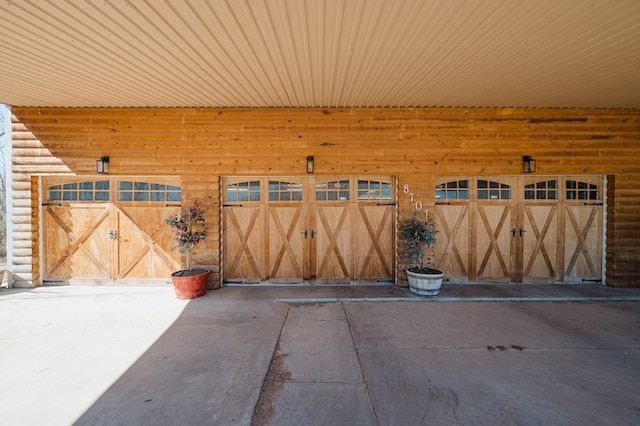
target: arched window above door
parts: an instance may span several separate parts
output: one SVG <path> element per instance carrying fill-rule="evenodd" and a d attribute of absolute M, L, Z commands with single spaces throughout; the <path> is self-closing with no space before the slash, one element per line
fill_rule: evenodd
<path fill-rule="evenodd" d="M 230 202 L 256 202 L 260 201 L 260 181 L 245 181 L 236 183 L 228 184 L 225 189 L 225 201 Z"/>
<path fill-rule="evenodd" d="M 524 198 L 527 200 L 558 200 L 558 180 L 554 179 L 529 184 L 524 186 Z"/>
<path fill-rule="evenodd" d="M 566 180 L 566 196 L 567 200 L 600 200 L 600 190 L 598 185 L 580 181 L 574 180 Z"/>
<path fill-rule="evenodd" d="M 436 200 L 469 200 L 469 180 L 465 179 L 463 180 L 459 180 L 447 182 L 436 185 L 435 192 L 435 196 Z"/>
<path fill-rule="evenodd" d="M 392 200 L 392 184 L 388 182 L 373 180 L 358 180 L 357 187 L 357 197 L 358 201 L 375 200 Z"/>
<path fill-rule="evenodd" d="M 129 202 L 181 202 L 181 188 L 177 186 L 150 182 L 146 181 L 130 181 L 127 180 L 118 182 L 118 201 Z"/>
<path fill-rule="evenodd" d="M 498 182 L 479 179 L 477 182 L 477 196 L 478 200 L 506 200 L 511 199 L 511 187 L 510 185 Z"/>
<path fill-rule="evenodd" d="M 318 183 L 315 185 L 316 197 L 315 197 L 317 201 L 334 201 L 338 200 L 343 201 L 349 200 L 350 184 L 350 180 L 341 180 L 339 181 L 331 181 Z"/>
<path fill-rule="evenodd" d="M 109 188 L 110 190 L 109 180 L 101 180 L 97 181 L 91 181 L 71 182 L 49 186 L 47 189 L 47 197 L 48 201 L 79 201 L 83 202 L 100 201 L 109 201 Z"/>
<path fill-rule="evenodd" d="M 281 181 L 269 181 L 268 187 L 269 191 L 269 201 L 302 201 L 303 195 L 303 187 L 302 183 Z"/>

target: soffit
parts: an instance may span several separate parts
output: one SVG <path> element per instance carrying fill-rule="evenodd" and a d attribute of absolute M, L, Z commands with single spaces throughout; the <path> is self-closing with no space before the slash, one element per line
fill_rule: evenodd
<path fill-rule="evenodd" d="M 250 107 L 505 107 L 640 108 L 640 3 L 636 0 L 585 1 L 581 0 L 477 0 L 180 0 L 1 0 L 0 5 L 0 44 L 4 58 L 0 83 L 0 102 L 15 106 Z"/>

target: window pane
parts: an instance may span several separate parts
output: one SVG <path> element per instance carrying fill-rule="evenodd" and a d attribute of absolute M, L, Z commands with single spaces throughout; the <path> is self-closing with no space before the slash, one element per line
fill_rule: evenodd
<path fill-rule="evenodd" d="M 167 201 L 180 201 L 181 198 L 180 193 L 181 192 L 168 192 L 167 195 Z"/>
<path fill-rule="evenodd" d="M 160 191 L 164 191 L 165 189 L 165 185 L 161 184 L 152 183 L 151 186 L 151 190 Z"/>
<path fill-rule="evenodd" d="M 64 197 L 63 197 L 65 201 L 73 201 L 77 200 L 77 193 L 75 192 L 64 192 Z"/>
<path fill-rule="evenodd" d="M 118 200 L 121 201 L 132 201 L 132 192 L 119 192 L 118 195 Z"/>
<path fill-rule="evenodd" d="M 163 192 L 157 192 L 153 191 L 155 192 L 151 192 L 151 201 L 165 201 L 165 193 Z"/>
<path fill-rule="evenodd" d="M 82 189 L 89 190 L 93 190 L 93 182 L 80 182 L 79 184 L 79 188 Z"/>
<path fill-rule="evenodd" d="M 49 191 L 48 195 L 48 199 L 54 201 L 60 200 L 61 198 L 61 192 L 59 191 Z"/>
<path fill-rule="evenodd" d="M 83 201 L 93 201 L 93 192 L 91 191 L 80 191 L 80 200 Z"/>
<path fill-rule="evenodd" d="M 149 183 L 145 182 L 135 182 L 134 187 L 135 190 L 149 190 Z"/>
<path fill-rule="evenodd" d="M 95 200 L 98 201 L 108 201 L 109 199 L 109 192 L 101 191 L 99 191 L 95 193 Z"/>
<path fill-rule="evenodd" d="M 260 192 L 250 192 L 250 201 L 260 201 Z"/>
<path fill-rule="evenodd" d="M 135 192 L 134 195 L 134 201 L 149 201 L 149 193 L 147 192 Z"/>
<path fill-rule="evenodd" d="M 133 183 L 130 181 L 122 181 L 120 182 L 119 183 L 119 190 L 129 190 L 133 189 Z"/>

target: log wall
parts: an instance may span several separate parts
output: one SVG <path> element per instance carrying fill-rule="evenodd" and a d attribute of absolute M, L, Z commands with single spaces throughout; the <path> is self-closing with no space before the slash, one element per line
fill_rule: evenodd
<path fill-rule="evenodd" d="M 104 155 L 110 156 L 110 173 L 118 175 L 180 175 L 185 196 L 204 200 L 209 209 L 207 246 L 195 252 L 195 263 L 212 268 L 214 282 L 221 280 L 220 177 L 226 175 L 281 175 L 306 173 L 306 156 L 314 156 L 316 174 L 360 175 L 364 174 L 397 175 L 400 188 L 407 182 L 426 208 L 433 208 L 435 176 L 439 175 L 520 174 L 523 154 L 537 159 L 537 175 L 609 175 L 607 238 L 607 284 L 615 286 L 640 286 L 640 199 L 640 110 L 507 109 L 395 108 L 314 109 L 98 108 L 12 108 L 13 157 L 12 161 L 14 209 L 11 223 L 14 245 L 12 250 L 15 285 L 35 285 L 39 282 L 37 237 L 38 213 L 31 198 L 32 177 L 41 174 L 95 174 L 95 160 Z M 411 214 L 411 204 L 406 197 L 398 196 L 399 214 Z"/>

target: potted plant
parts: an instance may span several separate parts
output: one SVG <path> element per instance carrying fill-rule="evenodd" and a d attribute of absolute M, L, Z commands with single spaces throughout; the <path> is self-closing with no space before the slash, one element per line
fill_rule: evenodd
<path fill-rule="evenodd" d="M 424 265 L 424 248 L 428 248 L 437 243 L 436 235 L 438 231 L 434 219 L 428 216 L 424 220 L 419 218 L 415 212 L 410 218 L 402 217 L 399 224 L 400 238 L 405 246 L 405 256 L 411 263 L 417 265 L 406 269 L 407 278 L 409 283 L 410 291 L 415 294 L 422 296 L 433 296 L 438 295 L 442 284 L 443 272 L 441 271 Z"/>
<path fill-rule="evenodd" d="M 176 244 L 172 249 L 176 249 L 181 253 L 186 253 L 186 263 L 187 269 L 174 272 L 171 276 L 177 298 L 182 299 L 192 299 L 204 295 L 206 291 L 206 287 L 209 270 L 202 268 L 192 269 L 192 249 L 198 244 L 204 241 L 206 233 L 205 228 L 205 209 L 203 209 L 198 201 L 194 201 L 191 205 L 185 198 L 180 212 L 169 217 L 165 221 L 173 231 L 173 238 Z"/>

